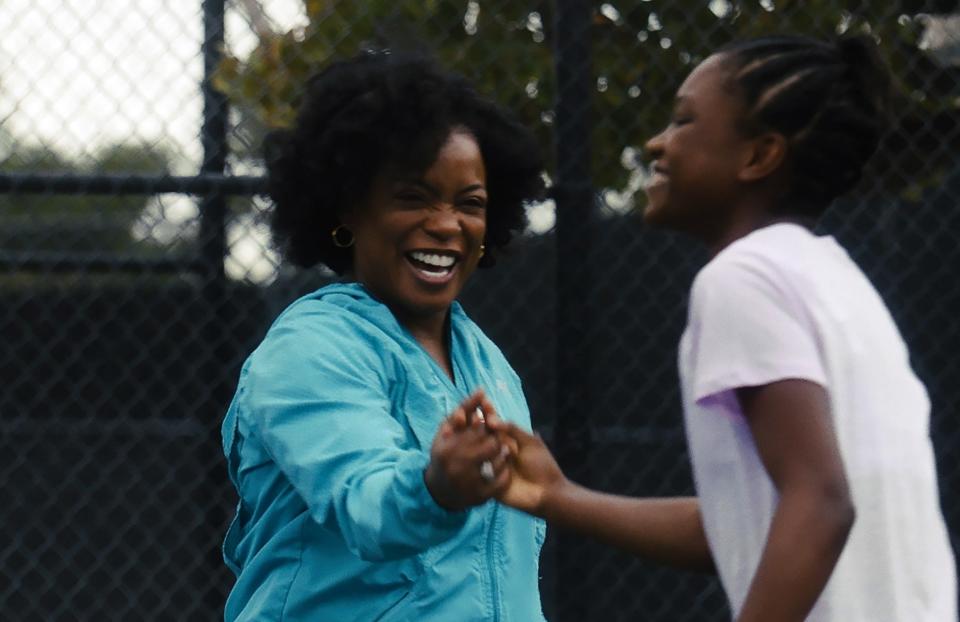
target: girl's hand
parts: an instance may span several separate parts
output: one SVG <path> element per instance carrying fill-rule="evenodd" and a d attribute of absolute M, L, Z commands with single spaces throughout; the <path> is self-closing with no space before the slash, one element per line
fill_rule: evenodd
<path fill-rule="evenodd" d="M 541 438 L 530 434 L 511 423 L 496 421 L 495 425 L 497 434 L 505 435 L 513 446 L 510 462 L 513 473 L 506 486 L 499 490 L 497 497 L 499 501 L 522 511 L 545 518 L 550 509 L 550 499 L 557 497 L 559 492 L 570 484 L 551 453 Z"/>
<path fill-rule="evenodd" d="M 466 399 L 443 423 L 434 439 L 431 450 L 431 460 L 424 474 L 425 484 L 438 505 L 452 511 L 479 505 L 500 494 L 510 484 L 511 472 L 507 465 L 509 447 L 487 429 L 486 421 L 492 420 L 499 423 L 492 405 L 479 390 Z M 483 419 L 475 415 L 478 408 L 484 413 Z"/>

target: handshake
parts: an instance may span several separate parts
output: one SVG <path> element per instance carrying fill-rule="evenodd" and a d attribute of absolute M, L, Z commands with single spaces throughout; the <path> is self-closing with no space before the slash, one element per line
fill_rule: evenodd
<path fill-rule="evenodd" d="M 498 417 L 494 408 L 481 389 L 470 396 L 441 424 L 431 447 L 431 460 L 424 473 L 425 484 L 436 502 L 447 510 L 460 510 L 481 504 L 492 498 L 520 510 L 539 516 L 544 516 L 550 497 L 569 483 L 554 458 L 541 439 Z"/>

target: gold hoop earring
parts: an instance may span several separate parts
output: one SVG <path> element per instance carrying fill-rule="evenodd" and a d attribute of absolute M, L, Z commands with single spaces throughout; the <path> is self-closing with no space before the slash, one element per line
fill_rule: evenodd
<path fill-rule="evenodd" d="M 485 246 L 486 245 L 482 244 L 480 246 L 480 258 L 482 258 L 485 254 Z"/>
<path fill-rule="evenodd" d="M 334 246 L 341 248 L 347 248 L 352 246 L 355 242 L 355 238 L 353 234 L 346 226 L 341 224 L 334 228 L 331 233 Z M 348 238 L 344 239 L 344 233 Z"/>

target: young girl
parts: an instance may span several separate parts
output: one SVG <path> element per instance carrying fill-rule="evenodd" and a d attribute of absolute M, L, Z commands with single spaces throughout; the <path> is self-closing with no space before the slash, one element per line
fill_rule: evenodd
<path fill-rule="evenodd" d="M 645 218 L 649 223 L 690 233 L 706 243 L 714 256 L 693 281 L 687 326 L 680 344 L 679 361 L 686 429 L 698 497 L 638 500 L 593 492 L 567 481 L 540 440 L 499 422 L 518 444 L 513 481 L 501 501 L 654 559 L 685 567 L 717 570 L 737 621 L 952 622 L 957 620 L 955 563 L 939 505 L 934 459 L 928 432 L 929 402 L 924 387 L 910 368 L 907 349 L 881 297 L 834 238 L 817 236 L 808 227 L 834 199 L 855 185 L 884 128 L 883 102 L 888 80 L 870 39 L 848 38 L 830 43 L 799 37 L 771 37 L 729 45 L 700 64 L 679 88 L 671 124 L 646 145 L 653 162 Z"/>

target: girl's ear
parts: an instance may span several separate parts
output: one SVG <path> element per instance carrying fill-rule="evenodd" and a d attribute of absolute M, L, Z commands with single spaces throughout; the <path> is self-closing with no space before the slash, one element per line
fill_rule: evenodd
<path fill-rule="evenodd" d="M 752 182 L 759 181 L 771 175 L 783 165 L 786 158 L 787 146 L 787 140 L 782 134 L 775 132 L 765 132 L 752 140 L 746 163 L 739 172 L 738 179 L 744 182 Z"/>

